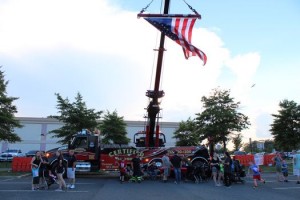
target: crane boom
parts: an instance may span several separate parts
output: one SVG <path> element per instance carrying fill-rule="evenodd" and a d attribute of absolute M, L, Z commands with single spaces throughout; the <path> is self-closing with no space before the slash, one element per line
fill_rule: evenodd
<path fill-rule="evenodd" d="M 148 116 L 148 122 L 146 130 L 146 147 L 158 147 L 159 145 L 159 127 L 156 123 L 160 111 L 159 102 L 158 100 L 164 96 L 164 92 L 163 91 L 159 89 L 161 76 L 161 72 L 163 60 L 163 56 L 165 49 L 164 50 L 165 34 L 161 33 L 159 49 L 158 50 L 158 55 L 156 72 L 154 90 L 148 90 L 145 95 L 151 99 L 149 104 L 147 108 Z M 169 10 L 170 0 L 165 0 L 163 14 L 168 14 Z M 154 142 L 154 135 L 156 135 L 155 140 Z"/>

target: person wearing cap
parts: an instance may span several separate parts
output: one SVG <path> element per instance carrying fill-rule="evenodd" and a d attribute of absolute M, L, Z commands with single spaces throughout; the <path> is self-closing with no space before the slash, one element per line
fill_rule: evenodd
<path fill-rule="evenodd" d="M 174 155 L 171 159 L 171 163 L 172 163 L 175 176 L 175 184 L 179 184 L 181 181 L 181 164 L 182 160 L 180 156 L 178 156 L 178 152 L 176 151 L 174 151 Z"/>
<path fill-rule="evenodd" d="M 292 151 L 293 157 L 293 166 L 294 172 L 297 177 L 297 184 L 300 184 L 300 151 L 296 152 L 296 150 L 294 150 Z"/>

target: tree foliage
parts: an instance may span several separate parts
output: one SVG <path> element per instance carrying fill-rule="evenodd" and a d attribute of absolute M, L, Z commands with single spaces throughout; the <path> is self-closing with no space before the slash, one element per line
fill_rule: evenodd
<path fill-rule="evenodd" d="M 294 101 L 284 100 L 279 103 L 280 110 L 279 108 L 278 114 L 271 114 L 274 118 L 270 131 L 274 138 L 275 146 L 278 150 L 289 151 L 300 148 L 300 106 Z"/>
<path fill-rule="evenodd" d="M 106 144 L 114 143 L 117 144 L 128 144 L 130 141 L 131 140 L 125 136 L 127 135 L 126 128 L 126 124 L 124 121 L 123 117 L 119 117 L 117 113 L 117 111 L 115 111 L 112 113 L 111 114 L 108 110 L 107 112 L 104 116 L 103 120 L 101 122 L 100 127 L 102 138 L 103 136 L 102 142 Z"/>
<path fill-rule="evenodd" d="M 234 150 L 237 151 L 239 151 L 242 146 L 243 146 L 242 142 L 242 138 L 243 138 L 241 134 L 242 133 L 240 133 L 236 134 L 236 135 L 232 137 L 232 142 L 234 146 Z"/>
<path fill-rule="evenodd" d="M 250 143 L 245 143 L 243 147 L 245 152 L 253 153 L 257 153 L 263 151 L 257 148 L 259 147 L 257 147 L 258 141 L 254 140 L 255 141 L 251 141 L 251 143 L 249 142 Z"/>
<path fill-rule="evenodd" d="M 258 146 L 258 142 L 260 142 L 255 140 L 251 142 L 252 147 L 251 145 L 250 147 L 250 143 L 245 143 L 243 146 L 244 151 L 247 152 L 257 153 L 261 152 L 272 153 L 274 149 L 274 141 L 269 139 L 270 140 L 265 140 L 264 143 L 264 149 L 259 149 Z"/>
<path fill-rule="evenodd" d="M 269 140 L 265 140 L 264 147 L 264 151 L 267 153 L 272 153 L 274 149 L 274 140 L 268 139 Z"/>
<path fill-rule="evenodd" d="M 84 103 L 83 98 L 79 92 L 75 98 L 75 102 L 70 102 L 68 98 L 63 98 L 60 94 L 56 93 L 57 101 L 57 108 L 60 115 L 58 116 L 51 116 L 49 117 L 54 118 L 64 123 L 64 124 L 61 128 L 50 131 L 55 135 L 52 137 L 60 138 L 59 142 L 63 144 L 67 144 L 74 136 L 76 134 L 83 129 L 94 130 L 99 125 L 99 121 L 103 112 L 104 111 L 95 111 L 95 109 L 88 109 L 85 102 Z"/>
<path fill-rule="evenodd" d="M 251 124 L 248 120 L 248 117 L 238 111 L 240 102 L 234 102 L 234 98 L 230 97 L 230 91 L 226 90 L 221 90 L 217 88 L 213 90 L 211 96 L 207 97 L 203 96 L 201 100 L 202 101 L 204 110 L 200 113 L 197 113 L 195 121 L 197 125 L 197 131 L 201 140 L 205 139 L 209 139 L 210 143 L 211 152 L 213 151 L 213 147 L 215 143 L 222 142 L 223 144 L 225 150 L 226 148 L 226 144 L 230 138 L 230 134 L 241 131 L 246 128 Z"/>
<path fill-rule="evenodd" d="M 176 146 L 195 146 L 200 145 L 200 142 L 199 137 L 196 132 L 196 125 L 194 121 L 190 117 L 187 121 L 183 121 L 179 123 L 179 127 L 174 133 L 173 139 L 174 138 L 176 138 Z"/>
<path fill-rule="evenodd" d="M 21 122 L 15 118 L 14 114 L 17 113 L 17 107 L 12 103 L 19 98 L 16 97 L 11 97 L 7 96 L 7 93 L 6 88 L 8 84 L 8 81 L 5 81 L 5 78 L 4 73 L 1 69 L 2 67 L 0 66 L 0 137 L 0 141 L 6 141 L 12 143 L 18 142 L 22 140 L 21 139 L 14 131 L 15 128 L 20 128 L 23 126 L 19 123 Z"/>

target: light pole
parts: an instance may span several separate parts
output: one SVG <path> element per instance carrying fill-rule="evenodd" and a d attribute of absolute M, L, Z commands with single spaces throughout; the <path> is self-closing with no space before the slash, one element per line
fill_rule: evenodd
<path fill-rule="evenodd" d="M 253 151 L 252 144 L 252 140 L 253 139 L 249 138 L 249 143 L 250 149 L 251 155 Z"/>

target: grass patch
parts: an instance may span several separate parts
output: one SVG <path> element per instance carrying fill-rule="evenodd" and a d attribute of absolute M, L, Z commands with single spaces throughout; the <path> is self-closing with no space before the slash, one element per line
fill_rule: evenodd
<path fill-rule="evenodd" d="M 0 168 L 11 168 L 12 164 L 12 162 L 0 162 Z"/>
<path fill-rule="evenodd" d="M 30 173 L 28 172 L 13 172 L 9 170 L 7 171 L 0 171 L 0 176 L 19 176 L 24 175 Z"/>
<path fill-rule="evenodd" d="M 276 172 L 276 167 L 274 165 L 270 166 L 265 166 L 264 165 L 260 166 L 260 167 L 262 171 L 262 173 L 267 172 L 277 173 Z M 288 164 L 288 171 L 289 173 L 293 172 L 293 168 L 292 164 Z"/>
<path fill-rule="evenodd" d="M 12 162 L 0 162 L 0 176 L 19 176 L 24 175 L 29 173 L 31 172 L 12 172 L 11 170 Z"/>

